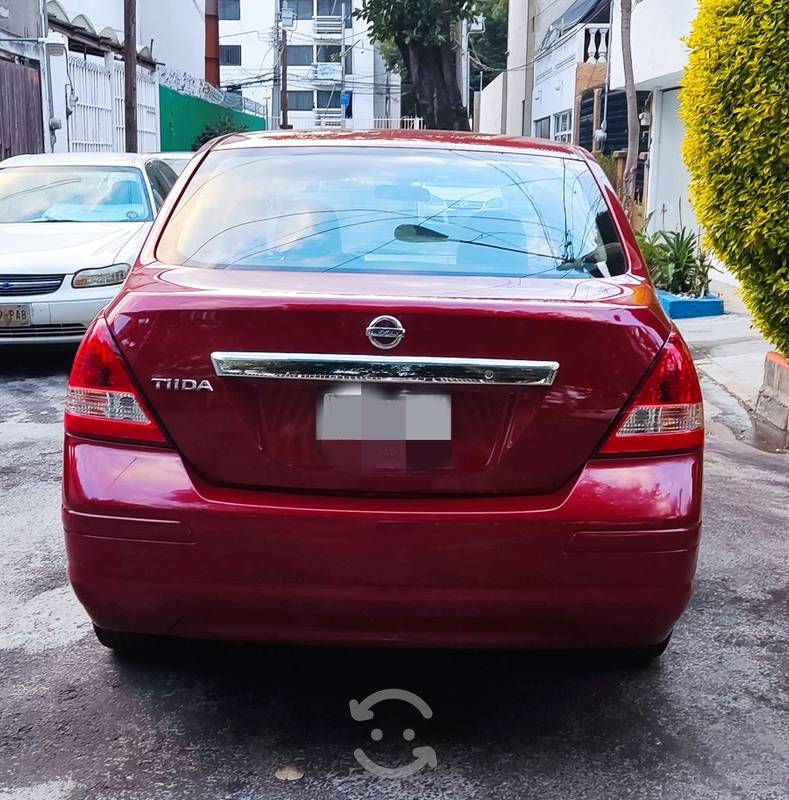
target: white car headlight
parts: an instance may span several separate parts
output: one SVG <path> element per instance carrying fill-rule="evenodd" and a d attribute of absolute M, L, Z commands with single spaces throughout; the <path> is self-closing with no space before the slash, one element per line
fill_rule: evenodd
<path fill-rule="evenodd" d="M 131 268 L 129 264 L 121 263 L 123 264 L 116 264 L 101 268 L 83 269 L 76 273 L 72 279 L 72 287 L 77 288 L 91 288 L 116 285 L 121 284 L 125 279 Z"/>

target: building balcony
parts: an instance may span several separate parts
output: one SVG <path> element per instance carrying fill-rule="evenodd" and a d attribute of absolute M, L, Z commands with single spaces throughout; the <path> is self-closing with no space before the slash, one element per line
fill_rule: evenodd
<path fill-rule="evenodd" d="M 343 109 L 323 108 L 315 108 L 315 127 L 343 128 L 345 120 L 345 113 Z"/>
<path fill-rule="evenodd" d="M 310 67 L 309 74 L 309 78 L 315 83 L 320 85 L 335 86 L 341 83 L 343 75 L 342 64 L 338 62 L 316 62 Z"/>
<path fill-rule="evenodd" d="M 342 39 L 344 31 L 343 18 L 339 15 L 334 15 L 330 16 L 315 16 L 313 22 L 313 34 L 316 39 L 338 41 Z"/>
<path fill-rule="evenodd" d="M 606 23 L 579 24 L 566 32 L 539 52 L 534 62 L 534 82 L 535 100 L 546 92 L 568 93 L 572 97 L 577 74 L 598 66 L 604 68 L 607 62 L 609 50 L 610 25 Z"/>
<path fill-rule="evenodd" d="M 578 25 L 565 33 L 538 52 L 535 62 L 535 83 L 539 83 L 542 77 L 563 71 L 578 64 L 606 64 L 609 50 L 610 25 L 606 23 Z"/>
<path fill-rule="evenodd" d="M 610 46 L 610 25 L 602 23 L 583 25 L 576 35 L 576 40 L 578 51 L 578 63 L 599 63 L 603 64 L 607 63 Z"/>

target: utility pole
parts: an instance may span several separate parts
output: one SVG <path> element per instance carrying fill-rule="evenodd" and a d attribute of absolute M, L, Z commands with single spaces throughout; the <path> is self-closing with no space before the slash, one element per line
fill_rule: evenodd
<path fill-rule="evenodd" d="M 124 99 L 125 117 L 125 144 L 127 152 L 138 152 L 137 124 L 137 52 L 136 48 L 137 30 L 137 15 L 136 0 L 124 0 L 124 75 L 125 95 Z"/>
<path fill-rule="evenodd" d="M 219 56 L 219 23 L 218 0 L 206 0 L 205 7 L 205 81 L 217 87 L 221 86 Z"/>
<path fill-rule="evenodd" d="M 281 67 L 281 94 L 280 98 L 281 114 L 281 129 L 289 131 L 291 127 L 288 118 L 289 109 L 288 96 L 288 60 L 287 37 L 287 31 L 283 25 L 281 36 L 281 53 L 280 57 Z"/>
<path fill-rule="evenodd" d="M 340 52 L 341 74 L 340 102 L 342 111 L 341 124 L 342 129 L 346 127 L 346 116 L 348 107 L 342 104 L 345 94 L 345 68 L 346 50 L 345 29 L 346 7 L 345 2 L 342 2 L 341 9 L 342 27 Z"/>
<path fill-rule="evenodd" d="M 627 154 L 624 172 L 624 181 L 623 200 L 628 219 L 633 220 L 633 207 L 635 202 L 636 178 L 639 149 L 640 126 L 637 107 L 637 95 L 634 77 L 631 36 L 632 10 L 633 0 L 622 0 L 621 7 L 621 34 L 628 126 Z"/>

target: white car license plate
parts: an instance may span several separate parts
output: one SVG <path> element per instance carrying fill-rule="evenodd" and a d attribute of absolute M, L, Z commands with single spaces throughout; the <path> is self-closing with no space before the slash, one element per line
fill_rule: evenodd
<path fill-rule="evenodd" d="M 388 392 L 378 387 L 362 384 L 346 384 L 326 391 L 320 398 L 317 419 L 317 439 L 324 441 L 380 441 L 431 442 L 451 440 L 451 395 L 439 393 L 419 393 L 408 391 Z"/>
<path fill-rule="evenodd" d="M 28 304 L 0 304 L 0 328 L 28 327 L 32 324 L 31 313 L 31 306 Z"/>

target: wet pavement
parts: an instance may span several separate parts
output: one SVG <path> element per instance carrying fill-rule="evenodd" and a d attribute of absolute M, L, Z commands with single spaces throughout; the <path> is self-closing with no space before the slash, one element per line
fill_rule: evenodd
<path fill-rule="evenodd" d="M 664 659 L 649 670 L 633 670 L 609 659 L 568 654 L 487 653 L 248 647 L 198 644 L 169 649 L 153 660 L 123 664 L 96 642 L 84 614 L 67 586 L 59 517 L 60 418 L 69 352 L 46 355 L 14 357 L 0 350 L 0 765 L 0 800 L 146 800 L 283 798 L 464 800 L 474 798 L 725 800 L 786 800 L 789 773 L 789 456 L 749 446 L 749 417 L 719 384 L 705 379 L 709 431 L 706 464 L 705 526 L 696 593 Z M 352 720 L 348 702 L 392 686 L 415 692 L 432 707 L 429 720 L 405 702 L 389 701 L 378 707 L 374 722 Z M 410 778 L 384 779 L 365 772 L 353 755 L 357 749 L 390 768 L 409 764 L 413 748 L 433 747 L 437 762 Z M 283 784 L 274 773 L 290 765 L 302 779 Z"/>

